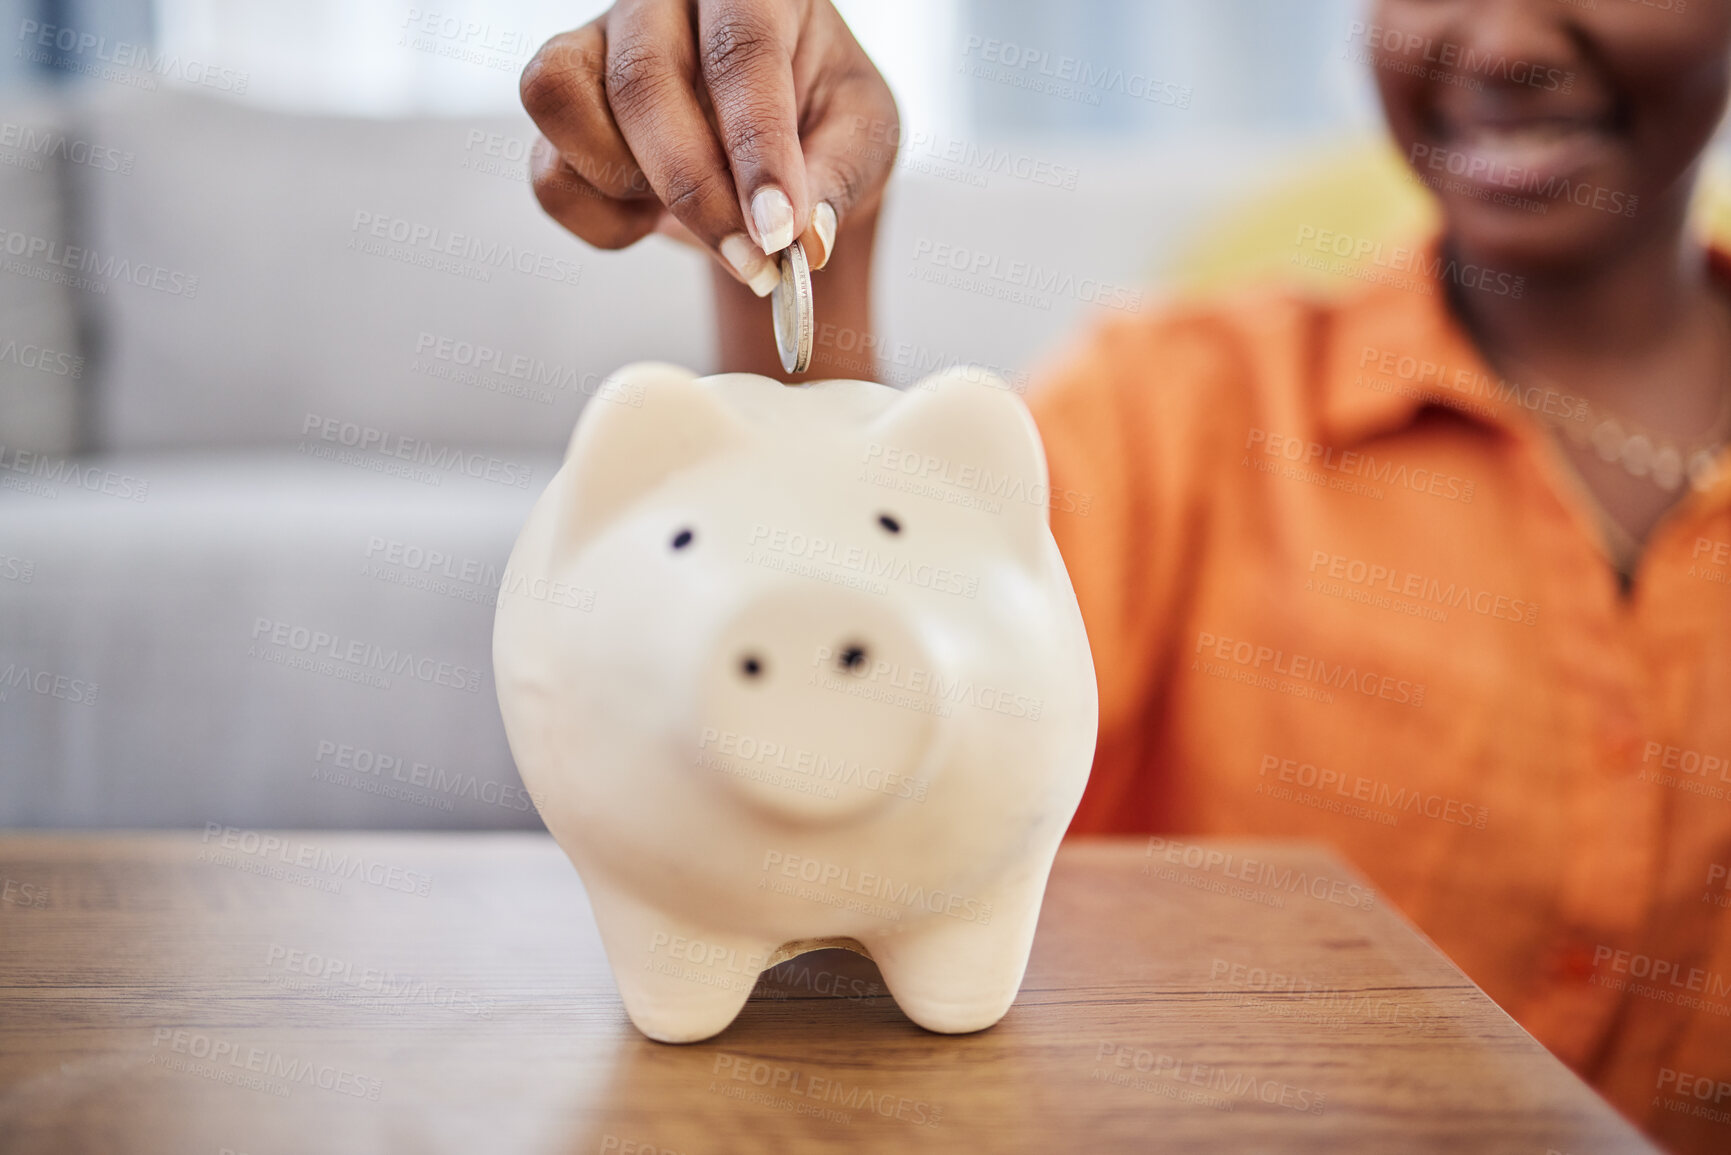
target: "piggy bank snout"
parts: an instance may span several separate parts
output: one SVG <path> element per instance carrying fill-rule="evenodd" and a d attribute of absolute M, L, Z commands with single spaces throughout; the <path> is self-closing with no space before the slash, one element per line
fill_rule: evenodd
<path fill-rule="evenodd" d="M 820 824 L 856 817 L 896 799 L 924 801 L 932 750 L 938 735 L 940 702 L 932 689 L 943 682 L 916 622 L 879 599 L 850 590 L 770 590 L 752 600 L 719 631 L 700 677 L 697 736 L 699 771 L 714 775 L 754 807 L 786 819 Z"/>

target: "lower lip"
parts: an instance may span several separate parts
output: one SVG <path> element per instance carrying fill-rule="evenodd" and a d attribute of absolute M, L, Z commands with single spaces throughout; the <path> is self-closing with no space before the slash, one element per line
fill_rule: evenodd
<path fill-rule="evenodd" d="M 1556 199 L 1567 192 L 1558 185 L 1576 179 L 1599 158 L 1605 142 L 1596 130 L 1580 129 L 1539 144 L 1524 144 L 1508 147 L 1492 144 L 1446 144 L 1436 149 L 1425 168 L 1440 177 L 1444 175 L 1487 190 L 1504 191 L 1536 199 Z"/>

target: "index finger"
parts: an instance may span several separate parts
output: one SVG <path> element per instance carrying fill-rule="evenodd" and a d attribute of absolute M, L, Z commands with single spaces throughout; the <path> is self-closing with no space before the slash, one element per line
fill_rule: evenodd
<path fill-rule="evenodd" d="M 775 253 L 787 247 L 809 225 L 811 209 L 799 133 L 797 96 L 792 64 L 802 24 L 798 6 L 790 0 L 702 0 L 699 7 L 698 31 L 703 76 L 739 199 L 739 206 L 764 253 Z"/>
<path fill-rule="evenodd" d="M 611 12 L 607 30 L 607 94 L 617 127 L 662 204 L 702 242 L 719 252 L 761 296 L 772 287 L 776 274 L 765 256 L 751 250 L 727 161 L 697 97 L 698 67 L 685 5 L 658 3 L 653 0 L 625 0 Z"/>

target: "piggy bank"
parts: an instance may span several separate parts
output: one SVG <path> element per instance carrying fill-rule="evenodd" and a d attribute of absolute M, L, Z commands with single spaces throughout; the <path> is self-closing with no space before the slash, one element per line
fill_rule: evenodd
<path fill-rule="evenodd" d="M 972 1032 L 997 1023 L 1018 993 L 1052 860 L 1089 776 L 1097 725 L 1097 690 L 1082 618 L 1048 522 L 1047 469 L 1037 430 L 1021 399 L 983 374 L 953 369 L 906 391 L 848 379 L 791 387 L 747 373 L 704 377 L 660 363 L 621 369 L 583 410 L 564 460 L 519 537 L 500 585 L 493 643 L 498 694 L 511 750 L 547 826 L 581 875 L 627 1014 L 644 1035 L 667 1042 L 697 1041 L 720 1033 L 740 1011 L 762 970 L 808 950 L 841 946 L 870 956 L 906 1016 L 932 1032 Z"/>

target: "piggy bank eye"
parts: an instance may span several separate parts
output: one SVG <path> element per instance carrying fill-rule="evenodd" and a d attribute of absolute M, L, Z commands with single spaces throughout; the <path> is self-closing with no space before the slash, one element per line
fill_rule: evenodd
<path fill-rule="evenodd" d="M 694 532 L 688 528 L 681 528 L 672 539 L 671 545 L 674 550 L 682 550 L 688 547 L 694 539 Z"/>
<path fill-rule="evenodd" d="M 891 535 L 899 534 L 902 528 L 898 519 L 887 513 L 881 513 L 878 518 L 878 524 Z"/>

